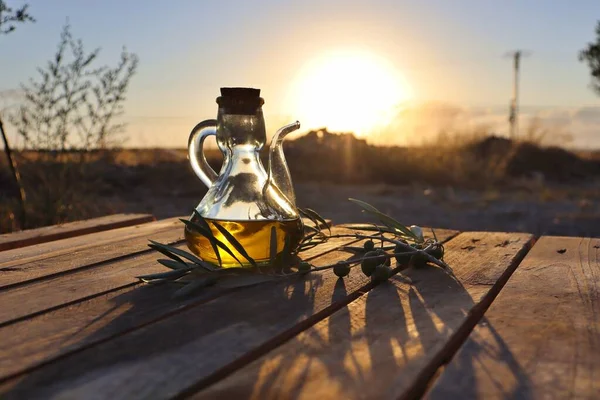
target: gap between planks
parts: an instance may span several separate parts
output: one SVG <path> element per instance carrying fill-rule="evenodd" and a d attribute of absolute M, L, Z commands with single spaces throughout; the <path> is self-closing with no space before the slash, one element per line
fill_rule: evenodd
<path fill-rule="evenodd" d="M 535 244 L 536 242 L 536 237 L 532 236 L 531 240 L 518 252 L 512 262 L 480 302 L 473 307 L 469 312 L 468 318 L 464 322 L 449 339 L 446 344 L 440 351 L 422 370 L 411 386 L 399 400 L 404 400 L 417 399 L 422 397 L 433 382 L 440 371 L 454 356 L 465 342 L 475 327 L 481 320 L 488 309 L 494 301 L 512 275 Z"/>
<path fill-rule="evenodd" d="M 142 285 L 137 280 L 102 292 L 93 292 L 90 296 L 74 298 L 70 301 L 60 303 L 53 307 L 47 309 L 47 302 L 43 301 L 38 310 L 1 324 L 0 329 L 1 350 L 3 346 L 4 360 L 9 360 L 13 357 L 18 357 L 6 365 L 0 358 L 0 382 L 2 382 L 36 369 L 72 354 L 156 322 L 227 294 L 244 289 L 216 289 L 210 288 L 205 295 L 177 302 L 170 301 L 169 296 L 173 293 L 172 287 L 138 287 Z M 106 304 L 115 292 L 121 292 L 117 297 L 126 296 L 137 287 L 144 292 L 150 300 L 146 300 L 148 306 L 154 305 L 154 313 L 151 307 L 141 313 L 144 318 L 133 321 L 131 315 L 126 326 L 88 341 L 81 342 L 50 357 L 42 358 L 35 354 L 33 358 L 22 349 L 21 338 L 25 337 L 27 343 L 36 343 L 35 335 L 40 336 L 42 332 L 56 342 L 56 347 L 72 345 L 74 328 L 78 325 L 83 329 L 86 324 L 93 322 L 89 317 L 78 315 L 76 317 L 67 315 L 71 306 L 82 307 L 92 304 Z M 304 252 L 304 260 L 317 260 L 341 247 L 357 242 L 357 239 L 348 238 L 344 239 L 333 239 L 327 243 Z M 49 332 L 48 321 L 62 321 L 63 330 L 52 325 L 53 330 Z M 145 256 L 146 263 L 157 264 L 153 257 Z M 101 314 L 110 311 L 108 306 L 96 313 Z M 68 287 L 60 292 L 69 292 Z M 133 279 L 133 274 L 126 275 Z M 91 275 L 86 270 L 85 275 Z M 43 287 L 36 290 L 43 291 Z M 12 352 L 17 352 L 11 357 Z"/>
<path fill-rule="evenodd" d="M 0 291 L 34 282 L 53 278 L 88 268 L 93 268 L 118 261 L 149 253 L 155 251 L 146 247 L 148 238 L 172 246 L 184 243 L 182 223 L 178 220 L 183 217 L 176 217 L 138 226 L 93 234 L 83 239 L 79 237 L 48 244 L 34 248 L 20 249 L 2 254 L 9 261 L 0 262 Z M 320 228 L 330 227 L 331 219 L 326 219 L 327 225 L 320 224 Z M 314 226 L 311 220 L 305 219 L 303 224 Z"/>
<path fill-rule="evenodd" d="M 137 276 L 166 271 L 165 267 L 156 262 L 156 258 L 166 258 L 153 250 L 149 249 L 141 254 L 119 260 L 113 263 L 103 263 L 93 268 L 79 268 L 57 276 L 14 287 L 0 292 L 0 303 L 15 305 L 11 308 L 0 308 L 0 327 L 65 306 L 75 304 L 79 301 L 106 294 L 139 283 Z M 329 252 L 356 239 L 341 239 L 335 238 L 320 246 L 301 253 L 308 260 Z M 175 247 L 184 248 L 183 244 Z M 166 234 L 173 234 L 170 230 Z"/>
<path fill-rule="evenodd" d="M 116 342 L 109 342 L 104 344 L 106 345 L 119 350 L 120 355 L 127 347 L 120 344 L 122 341 L 135 343 L 140 346 L 143 346 L 139 342 L 138 337 L 143 337 L 150 328 L 150 333 L 156 332 L 158 326 L 166 324 L 155 323 L 141 329 L 136 329 L 136 332 L 131 332 L 127 335 L 122 335 L 118 338 L 115 338 Z M 225 306 L 225 308 L 215 310 L 216 312 L 215 316 L 222 315 L 224 310 L 225 311 L 232 308 L 228 305 L 232 302 L 236 302 L 241 299 L 245 299 L 253 294 L 274 290 L 274 285 L 268 285 L 254 288 L 247 288 L 243 294 L 239 293 L 236 297 L 229 296 L 225 299 L 221 298 L 219 303 L 216 299 L 219 305 Z M 198 320 L 198 316 L 187 315 L 191 312 L 194 314 L 207 314 L 203 311 L 206 311 L 205 307 L 194 307 L 193 309 L 186 312 L 178 312 L 177 315 L 162 321 L 168 324 L 174 324 L 174 326 L 179 326 L 179 323 L 187 321 L 192 322 Z M 81 354 L 69 354 L 72 355 L 77 355 L 78 357 L 64 357 L 66 365 L 71 365 L 75 362 L 83 357 L 84 359 L 91 354 L 101 354 L 108 355 L 104 349 L 105 345 L 100 345 L 87 349 L 86 355 Z M 317 303 L 309 309 L 305 310 L 311 315 L 320 311 L 317 309 L 313 309 L 313 307 L 321 309 L 325 308 L 333 302 L 334 304 L 336 299 L 331 299 L 331 292 L 327 292 L 326 288 L 317 289 L 322 291 L 322 297 L 325 296 L 322 300 L 323 304 L 317 307 Z M 352 291 L 360 290 L 365 287 L 365 283 L 368 282 L 368 278 L 363 278 L 361 273 L 356 273 L 354 283 L 352 283 L 354 279 L 346 280 L 347 284 L 356 288 L 354 289 L 350 287 L 349 290 Z M 63 370 L 61 360 L 60 360 L 44 369 L 38 372 L 45 372 L 52 374 L 55 372 L 59 372 Z M 322 273 L 318 273 L 318 275 L 322 275 L 324 279 L 327 279 L 329 283 L 326 285 L 331 285 L 338 281 L 331 271 L 322 271 Z M 338 254 L 329 254 L 327 257 L 332 260 L 339 259 L 340 255 Z M 215 309 L 215 300 L 205 305 L 210 309 L 212 304 L 212 309 Z M 236 318 L 232 319 L 227 319 L 227 323 L 231 323 L 235 324 L 238 320 Z M 173 331 L 172 328 L 168 328 L 171 332 L 170 336 L 178 333 L 177 330 Z M 99 361 L 95 358 L 92 358 L 89 362 L 96 363 L 91 360 Z M 301 310 L 299 311 L 294 307 L 294 310 L 301 313 L 305 312 Z M 149 343 L 155 343 L 154 346 L 158 346 L 152 339 Z M 292 320 L 299 317 L 291 315 Z M 212 319 L 208 317 L 203 320 L 210 321 Z M 453 236 L 456 233 L 449 233 L 449 236 Z M 282 317 L 286 315 L 287 311 L 283 312 Z M 361 276 L 360 279 L 356 279 L 357 276 Z M 184 328 L 184 327 L 180 327 L 180 329 L 188 330 Z M 92 368 L 87 362 L 88 368 Z M 302 284 L 307 284 L 304 280 Z M 76 368 L 81 372 L 86 372 Z M 108 354 L 109 358 L 113 355 Z M 133 386 L 129 385 L 128 387 L 132 388 Z M 292 327 L 297 324 L 293 323 Z M 36 375 L 35 371 L 31 372 Z M 136 395 L 140 395 L 139 391 Z M 325 280 L 322 284 L 325 284 Z M 68 363 L 66 360 L 68 358 Z"/>
<path fill-rule="evenodd" d="M 366 278 L 367 283 L 361 287 L 347 295 L 344 299 L 334 302 L 328 307 L 323 309 L 291 328 L 274 337 L 269 341 L 252 350 L 228 365 L 227 365 L 182 391 L 174 398 L 179 399 L 184 399 L 232 374 L 292 339 L 321 321 L 327 318 L 367 293 L 380 284 L 376 282 L 370 281 Z M 436 235 L 444 244 L 457 236 L 461 232 L 442 229 L 438 229 Z M 425 234 L 426 238 L 432 236 Z M 361 269 L 357 265 L 356 270 Z M 396 266 L 395 271 L 400 268 Z M 359 242 L 364 243 L 365 239 Z"/>
<path fill-rule="evenodd" d="M 134 226 L 114 229 L 109 231 L 99 232 L 83 236 L 72 237 L 51 242 L 28 247 L 8 250 L 0 254 L 0 268 L 26 265 L 40 259 L 46 259 L 90 248 L 117 243 L 123 240 L 128 240 L 170 227 L 180 223 L 176 217 Z"/>
<path fill-rule="evenodd" d="M 212 382 L 204 379 L 180 392 L 180 399 L 191 395 L 201 399 L 236 397 L 245 398 L 299 398 L 309 396 L 324 398 L 415 398 L 444 360 L 451 356 L 449 352 L 472 328 L 473 320 L 479 319 L 512 271 L 528 251 L 533 237 L 525 234 L 479 233 L 464 233 L 447 244 L 448 257 L 460 280 L 459 286 L 466 285 L 462 290 L 451 289 L 442 277 L 445 273 L 435 274 L 436 268 L 407 271 L 407 275 L 419 280 L 408 286 L 408 292 L 423 297 L 423 305 L 428 304 L 438 321 L 432 326 L 427 313 L 415 313 L 410 295 L 399 296 L 396 290 L 407 289 L 406 284 L 395 278 L 355 300 L 280 346 L 274 346 L 260 358 L 226 376 L 218 376 Z M 402 350 L 399 354 L 389 346 L 391 340 L 397 340 Z M 355 360 L 350 371 L 346 369 L 348 360 Z M 465 317 L 461 313 L 462 308 L 469 311 Z M 407 332 L 398 337 L 404 328 Z M 351 327 L 351 332 L 343 333 Z"/>
<path fill-rule="evenodd" d="M 150 223 L 139 226 L 122 228 L 107 232 L 100 232 L 82 237 L 71 238 L 21 249 L 15 249 L 0 254 L 6 261 L 0 262 L 0 291 L 48 279 L 75 272 L 87 268 L 93 268 L 115 260 L 124 259 L 151 252 L 146 246 L 148 237 L 171 244 L 182 243 L 183 235 L 178 220 L 174 218 Z M 178 227 L 173 226 L 177 223 Z"/>
<path fill-rule="evenodd" d="M 485 315 L 456 355 L 444 369 L 426 396 L 430 399 L 467 398 L 562 398 L 597 399 L 600 392 L 600 315 L 598 308 L 600 297 L 600 238 L 548 237 L 540 238 L 520 265 Z"/>
<path fill-rule="evenodd" d="M 154 216 L 149 214 L 115 214 L 86 220 L 70 222 L 68 223 L 21 231 L 0 235 L 0 252 L 7 250 L 24 247 L 47 242 L 104 231 L 146 223 L 155 221 Z"/>
<path fill-rule="evenodd" d="M 0 287 L 0 292 L 21 287 L 40 282 L 58 278 L 79 272 L 104 266 L 131 259 L 154 252 L 154 249 L 145 249 L 114 257 L 84 265 L 71 269 L 53 273 L 5 285 Z M 166 245 L 177 247 L 185 243 L 184 238 L 172 241 L 164 241 Z"/>

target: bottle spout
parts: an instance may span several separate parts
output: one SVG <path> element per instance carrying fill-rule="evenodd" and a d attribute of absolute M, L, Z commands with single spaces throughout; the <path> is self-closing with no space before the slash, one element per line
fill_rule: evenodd
<path fill-rule="evenodd" d="M 300 122 L 296 120 L 296 122 L 286 125 L 280 128 L 275 134 L 272 139 L 270 147 L 270 154 L 272 155 L 275 150 L 280 149 L 284 139 L 288 134 L 300 128 Z"/>
<path fill-rule="evenodd" d="M 299 121 L 295 121 L 295 122 L 284 126 L 279 129 L 276 133 L 273 138 L 272 143 L 279 141 L 279 139 L 283 140 L 287 134 L 288 134 L 300 128 L 300 123 Z"/>
<path fill-rule="evenodd" d="M 300 128 L 300 123 L 297 121 L 279 129 L 273 137 L 269 150 L 269 156 L 268 177 L 267 184 L 273 186 L 284 196 L 291 207 L 296 208 L 296 200 L 290 173 L 286 161 L 282 146 L 285 137 L 290 133 Z"/>

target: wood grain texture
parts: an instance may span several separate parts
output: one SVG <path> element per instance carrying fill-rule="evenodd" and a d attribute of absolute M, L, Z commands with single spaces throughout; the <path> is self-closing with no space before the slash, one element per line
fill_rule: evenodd
<path fill-rule="evenodd" d="M 474 308 L 487 306 L 492 301 L 490 292 L 495 286 L 522 257 L 532 237 L 526 234 L 490 233 L 463 233 L 446 244 L 446 260 L 454 270 L 455 278 L 438 267 L 412 268 L 382 284 L 274 350 L 219 382 L 198 392 L 195 397 L 199 399 L 222 398 L 252 398 L 259 399 L 282 398 L 363 399 L 397 398 L 411 391 L 431 373 L 431 366 L 439 363 L 453 337 L 470 318 Z M 407 283 L 406 278 L 411 278 L 412 284 Z"/>
<path fill-rule="evenodd" d="M 116 258 L 130 255 L 137 252 L 147 251 L 148 238 L 163 243 L 171 243 L 182 239 L 183 224 L 175 217 L 148 224 L 139 225 L 131 228 L 119 229 L 78 238 L 73 238 L 21 249 L 17 249 L 0 254 L 0 289 L 65 272 L 82 268 Z M 310 220 L 305 219 L 303 224 L 315 226 Z M 330 225 L 332 220 L 325 220 Z"/>
<path fill-rule="evenodd" d="M 322 228 L 332 227 L 333 224 L 331 219 L 325 218 L 324 219 L 324 220 L 326 224 L 320 223 L 318 225 L 321 229 Z M 307 226 L 306 225 L 315 227 L 318 226 L 314 222 L 307 218 L 302 218 L 302 221 L 305 226 Z"/>
<path fill-rule="evenodd" d="M 153 309 L 159 321 L 103 343 L 69 355 L 27 375 L 9 380 L 2 389 L 5 398 L 35 395 L 45 397 L 58 394 L 89 397 L 90 393 L 104 398 L 110 392 L 112 397 L 134 398 L 172 394 L 214 373 L 267 344 L 275 337 L 283 337 L 301 323 L 307 323 L 336 302 L 344 301 L 351 292 L 359 290 L 367 281 L 361 274 L 348 278 L 343 287 L 330 272 L 316 274 L 311 280 L 306 278 L 293 282 L 268 284 L 242 289 L 189 309 L 183 303 L 181 312 L 164 319 L 161 314 L 173 309 L 162 305 L 167 292 L 156 294 L 157 301 L 151 306 L 151 288 L 120 292 L 83 302 L 6 327 L 15 329 L 11 332 L 24 334 L 48 324 L 50 328 L 47 338 L 29 336 L 20 347 L 16 340 L 10 340 L 11 329 L 0 330 L 0 343 L 4 337 L 19 348 L 12 352 L 10 344 L 0 350 L 8 352 L 5 363 L 0 363 L 0 369 L 4 374 L 18 371 L 8 361 L 16 362 L 12 355 L 21 354 L 24 360 L 20 368 L 38 365 L 63 354 L 99 341 L 130 325 L 132 319 L 139 323 L 150 320 Z M 348 253 L 329 252 L 324 256 L 318 257 L 313 262 L 318 265 L 349 257 Z M 351 239 L 337 240 L 336 247 L 349 243 Z M 60 322 L 55 326 L 44 321 Z M 75 327 L 69 329 L 70 320 Z M 321 252 L 330 250 L 320 247 Z"/>
<path fill-rule="evenodd" d="M 75 270 L 116 258 L 130 255 L 141 252 L 149 252 L 148 239 L 152 239 L 166 243 L 171 243 L 183 239 L 183 232 L 182 223 L 176 218 L 172 218 L 155 222 L 86 235 L 7 251 L 0 253 L 0 291 L 8 287 L 21 284 L 38 279 Z"/>
<path fill-rule="evenodd" d="M 13 379 L 0 388 L 0 397 L 9 398 L 66 396 L 88 398 L 92 393 L 99 398 L 108 396 L 126 398 L 166 397 L 187 385 L 194 383 L 198 377 L 207 376 L 280 333 L 290 328 L 331 304 L 335 278 L 323 280 L 321 274 L 316 274 L 312 279 L 281 282 L 245 288 L 196 307 L 191 308 L 124 335 L 68 356 L 23 377 Z M 326 263 L 342 256 L 334 251 L 314 260 L 316 264 Z M 344 299 L 346 291 L 336 293 L 337 298 Z M 355 281 L 355 287 L 361 287 L 365 282 Z"/>
<path fill-rule="evenodd" d="M 90 297 L 101 295 L 110 291 L 137 284 L 136 276 L 165 271 L 165 268 L 156 262 L 157 256 L 153 251 L 112 263 L 108 263 L 39 281 L 22 286 L 13 287 L 0 292 L 0 304 L 9 304 L 10 307 L 0 307 L 0 327 L 10 323 L 60 307 L 77 302 Z"/>
<path fill-rule="evenodd" d="M 43 267 L 45 271 L 60 271 L 66 269 L 71 270 L 69 274 L 54 276 L 19 286 L 6 288 L 0 292 L 0 303 L 12 306 L 0 308 L 0 326 L 17 321 L 89 298 L 125 287 L 135 285 L 138 281 L 135 276 L 165 271 L 164 267 L 155 262 L 157 258 L 165 257 L 147 248 L 147 238 L 143 237 L 99 248 L 84 249 L 82 254 L 75 252 L 71 254 L 63 254 L 59 257 L 37 260 L 41 264 L 32 266 L 29 263 L 25 269 L 33 274 Z M 172 225 L 178 221 L 165 222 L 167 230 L 157 232 L 144 230 L 145 233 L 152 233 L 152 238 L 164 242 L 183 240 L 183 232 L 179 224 Z M 309 260 L 319 253 L 330 251 L 343 243 L 347 243 L 346 239 L 333 239 L 328 243 L 303 253 L 303 257 Z M 90 266 L 86 262 L 102 251 L 107 251 L 99 254 L 100 259 L 109 261 Z M 118 259 L 108 262 L 116 256 L 142 252 L 144 253 L 125 259 Z M 185 250 L 185 243 L 175 246 Z"/>
<path fill-rule="evenodd" d="M 542 237 L 523 261 L 458 353 L 446 367 L 429 394 L 428 398 L 443 399 L 455 397 L 495 399 L 504 398 L 541 399 L 562 398 L 597 399 L 600 395 L 600 239 L 553 237 Z"/>
<path fill-rule="evenodd" d="M 166 271 L 167 269 L 156 262 L 156 259 L 166 257 L 151 250 L 130 257 L 117 259 L 91 266 L 82 267 L 67 274 L 61 274 L 22 285 L 6 288 L 0 291 L 0 304 L 10 304 L 11 307 L 0 307 L 0 326 L 6 325 L 57 308 L 72 304 L 82 300 L 126 287 L 136 285 L 138 281 L 137 276 Z M 331 239 L 328 243 L 302 253 L 302 257 L 309 260 L 316 255 L 331 251 L 340 246 L 348 243 L 349 239 Z M 134 252 L 146 248 L 147 239 L 141 237 L 142 243 L 138 240 L 120 243 L 115 247 L 123 251 Z M 178 229 L 171 229 L 155 234 L 151 237 L 167 238 L 171 241 L 183 241 L 183 231 L 178 224 Z M 46 260 L 41 260 L 53 266 L 53 270 L 59 270 L 63 264 L 51 264 Z M 64 255 L 59 259 L 64 262 L 77 262 Z M 187 251 L 186 245 L 182 243 L 174 246 Z M 109 252 L 104 258 L 111 257 Z"/>
<path fill-rule="evenodd" d="M 178 287 L 169 285 L 157 286 L 134 285 L 132 278 L 137 272 L 127 269 L 128 273 L 123 277 L 128 286 L 79 302 L 69 293 L 81 285 L 81 281 L 68 280 L 69 285 L 67 290 L 63 285 L 64 277 L 59 279 L 59 288 L 56 292 L 53 288 L 44 289 L 45 284 L 35 288 L 35 292 L 47 291 L 50 299 L 44 296 L 40 299 L 26 300 L 27 305 L 20 314 L 27 316 L 27 311 L 41 313 L 50 305 L 57 305 L 57 309 L 0 328 L 0 380 L 22 372 L 27 369 L 105 340 L 182 310 L 228 293 L 235 290 L 208 288 L 199 296 L 177 301 L 172 300 L 171 296 Z M 303 257 L 308 261 L 348 243 L 348 239 L 333 239 L 328 243 L 303 252 Z M 157 253 L 134 262 L 134 268 L 155 267 L 155 258 L 160 257 Z M 122 260 L 118 266 L 110 264 L 104 265 L 103 269 L 123 268 Z M 90 281 L 83 284 L 91 288 L 104 288 L 96 285 Z M 60 301 L 71 304 L 60 308 Z M 84 274 L 81 279 L 89 279 L 92 275 Z M 68 297 L 59 297 L 64 292 Z M 20 311 L 18 307 L 11 312 Z M 161 271 L 166 270 L 158 265 Z M 24 293 L 19 296 L 28 297 Z M 96 277 L 98 272 L 92 272 Z"/>
<path fill-rule="evenodd" d="M 119 228 L 155 221 L 154 215 L 146 214 L 115 214 L 91 219 L 27 230 L 6 234 L 0 234 L 0 251 L 23 247 L 72 237 Z"/>

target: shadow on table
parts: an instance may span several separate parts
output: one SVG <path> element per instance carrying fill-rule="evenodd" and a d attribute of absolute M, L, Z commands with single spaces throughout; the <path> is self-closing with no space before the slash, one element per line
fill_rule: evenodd
<path fill-rule="evenodd" d="M 408 389 L 424 366 L 423 359 L 430 359 L 441 351 L 443 346 L 475 304 L 471 296 L 457 280 L 439 268 L 408 269 L 404 275 L 412 279 L 412 285 L 405 284 L 401 276 L 397 276 L 373 289 L 360 298 L 256 361 L 240 373 L 234 374 L 209 388 L 200 397 L 224 397 L 228 396 L 262 398 L 293 398 L 319 396 L 342 398 L 358 398 L 397 397 Z M 468 338 L 469 351 L 458 353 L 450 368 L 446 369 L 436 383 L 435 390 L 427 395 L 436 398 L 479 398 L 477 379 L 487 373 L 486 380 L 494 380 L 481 362 L 481 358 L 492 359 L 495 364 L 501 363 L 509 371 L 510 387 L 504 393 L 505 398 L 532 398 L 529 379 L 514 359 L 510 350 L 488 322 L 487 327 L 495 341 L 492 349 L 480 345 Z M 336 285 L 338 290 L 344 290 L 344 280 L 339 280 Z M 507 382 L 498 382 L 500 387 Z"/>
<path fill-rule="evenodd" d="M 17 398 L 77 396 L 87 393 L 78 391 L 91 388 L 110 387 L 112 391 L 125 391 L 125 397 L 140 397 L 151 397 L 160 382 L 176 381 L 175 393 L 218 370 L 250 350 L 243 343 L 254 343 L 253 349 L 279 333 L 276 326 L 282 319 L 293 325 L 312 316 L 315 305 L 315 295 L 322 283 L 322 277 L 316 274 L 310 278 L 290 280 L 289 285 L 266 284 L 234 290 L 212 289 L 202 295 L 179 301 L 172 300 L 171 295 L 177 288 L 167 285 L 143 286 L 127 291 L 110 299 L 110 307 L 106 307 L 106 299 L 97 298 L 89 301 L 105 304 L 98 317 L 89 320 L 85 326 L 74 331 L 57 346 L 53 343 L 56 353 L 45 358 L 54 358 L 70 350 L 75 352 L 27 375 L 11 388 L 5 386 L 2 398 Z M 146 363 L 156 365 L 156 369 L 144 369 L 144 381 L 140 382 L 137 367 Z M 347 293 L 334 289 L 334 297 L 342 299 Z M 91 313 L 102 308 L 88 305 L 87 312 Z M 233 354 L 230 360 L 223 358 L 222 353 Z M 264 336 L 257 336 L 255 332 L 265 332 Z M 226 296 L 217 296 L 224 291 L 228 292 Z M 241 346 L 231 351 L 235 343 Z"/>
<path fill-rule="evenodd" d="M 5 397 L 28 398 L 31 393 L 45 397 L 79 394 L 76 390 L 90 386 L 98 388 L 107 385 L 114 390 L 131 390 L 132 397 L 151 397 L 158 385 L 175 383 L 176 387 L 198 390 L 201 397 L 269 398 L 278 397 L 294 398 L 313 395 L 369 398 L 383 394 L 396 397 L 407 389 L 424 366 L 421 360 L 439 353 L 441 347 L 474 305 L 472 298 L 459 282 L 438 267 L 406 270 L 404 276 L 413 279 L 410 286 L 399 276 L 395 276 L 301 333 L 291 332 L 288 339 L 276 326 L 296 326 L 314 315 L 316 293 L 323 284 L 320 275 L 298 279 L 285 286 L 268 284 L 247 288 L 205 303 L 198 297 L 179 302 L 174 309 L 169 297 L 174 289 L 167 287 L 143 287 L 126 292 L 111 299 L 115 306 L 85 328 L 90 333 L 69 346 L 90 347 L 30 374 L 17 384 Z M 530 384 L 500 336 L 488 325 L 497 343 L 493 351 L 468 338 L 469 352 L 459 352 L 451 366 L 444 371 L 430 395 L 439 398 L 452 394 L 461 398 L 477 398 L 477 379 L 484 372 L 479 358 L 486 357 L 505 364 L 515 383 L 505 397 L 530 398 Z M 345 279 L 336 280 L 331 296 L 331 303 L 343 301 L 348 295 Z M 247 352 L 269 342 L 275 336 L 280 342 L 264 355 Z M 218 382 L 206 388 L 203 380 L 215 371 L 219 371 Z M 143 367 L 144 386 L 136 379 L 140 363 L 149 363 L 157 368 Z M 234 354 L 236 361 L 223 359 L 223 353 Z M 159 321 L 129 332 L 134 327 L 155 320 Z M 241 305 L 245 301 L 253 301 L 251 308 Z M 257 358 L 249 364 L 240 360 Z M 234 347 L 246 342 L 254 345 Z M 249 308 L 262 312 L 249 313 Z"/>
<path fill-rule="evenodd" d="M 480 342 L 478 333 L 472 333 L 455 356 L 450 364 L 444 369 L 443 373 L 428 393 L 428 398 L 435 399 L 462 398 L 485 398 L 487 393 L 477 392 L 478 386 L 482 387 L 485 385 L 478 385 L 478 379 L 485 380 L 487 384 L 492 383 L 494 391 L 494 398 L 498 398 L 498 393 L 501 393 L 503 399 L 530 399 L 534 398 L 530 381 L 527 375 L 515 359 L 512 352 L 502 338 L 485 317 L 479 323 L 479 332 L 484 332 L 487 342 Z M 505 369 L 506 373 L 496 375 L 491 371 L 487 370 L 485 366 L 494 363 L 494 372 L 498 372 L 500 368 Z M 489 343 L 492 338 L 493 342 Z"/>
<path fill-rule="evenodd" d="M 502 387 L 503 399 L 516 398 L 527 399 L 532 397 L 530 380 L 515 360 L 511 350 L 484 316 L 479 322 L 480 329 L 493 333 L 486 336 L 486 340 L 494 339 L 492 343 L 478 342 L 477 331 L 471 333 L 458 351 L 448 363 L 427 394 L 428 398 L 444 399 L 453 398 L 476 399 L 486 395 L 478 391 L 478 379 L 497 382 L 497 389 Z M 414 283 L 409 292 L 409 300 L 412 316 L 424 353 L 438 353 L 441 348 L 440 343 L 445 342 L 450 335 L 458 329 L 458 322 L 463 321 L 475 304 L 471 296 L 459 280 L 437 268 L 422 270 L 414 270 L 410 272 Z M 507 373 L 503 378 L 508 378 L 508 382 L 500 382 L 485 369 L 491 360 L 496 366 L 502 365 Z M 482 284 L 479 289 L 486 291 L 492 287 Z"/>

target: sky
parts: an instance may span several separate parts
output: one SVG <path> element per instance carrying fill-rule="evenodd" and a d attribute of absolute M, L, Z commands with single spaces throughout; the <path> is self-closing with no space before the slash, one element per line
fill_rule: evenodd
<path fill-rule="evenodd" d="M 15 32 L 1 36 L 0 93 L 8 93 L 36 74 L 36 69 L 53 56 L 62 27 L 68 18 L 74 36 L 82 39 L 88 50 L 101 47 L 100 64 L 115 64 L 123 46 L 140 57 L 139 70 L 132 80 L 126 101 L 127 145 L 136 147 L 155 146 L 185 147 L 190 129 L 199 121 L 215 117 L 220 86 L 248 86 L 261 88 L 268 131 L 299 118 L 304 130 L 326 126 L 332 130 L 360 130 L 359 134 L 376 143 L 399 144 L 413 142 L 423 131 L 432 132 L 451 125 L 457 130 L 472 129 L 482 124 L 500 134 L 508 133 L 507 112 L 512 90 L 512 62 L 506 53 L 520 48 L 530 54 L 521 61 L 521 127 L 536 116 L 550 128 L 573 133 L 575 147 L 600 147 L 600 99 L 589 88 L 589 69 L 576 58 L 579 51 L 594 38 L 594 28 L 600 17 L 600 1 L 576 1 L 376 0 L 365 1 L 309 0 L 201 0 L 156 1 L 152 0 L 29 0 L 30 12 L 38 22 L 19 26 Z M 363 75 L 363 70 L 349 67 L 347 73 L 331 78 L 318 73 L 336 60 L 354 60 L 358 58 L 373 60 L 380 70 L 364 70 L 366 75 L 381 75 L 377 82 Z M 319 91 L 319 85 L 334 78 L 357 91 L 346 91 L 339 100 Z M 401 110 L 372 133 L 368 128 L 384 120 L 371 110 L 385 107 Z M 364 111 L 365 117 L 353 126 L 343 124 L 345 114 L 348 121 Z M 7 0 L 8 6 L 17 7 L 24 1 Z M 388 97 L 392 87 L 403 95 Z M 352 54 L 348 59 L 335 54 Z"/>

